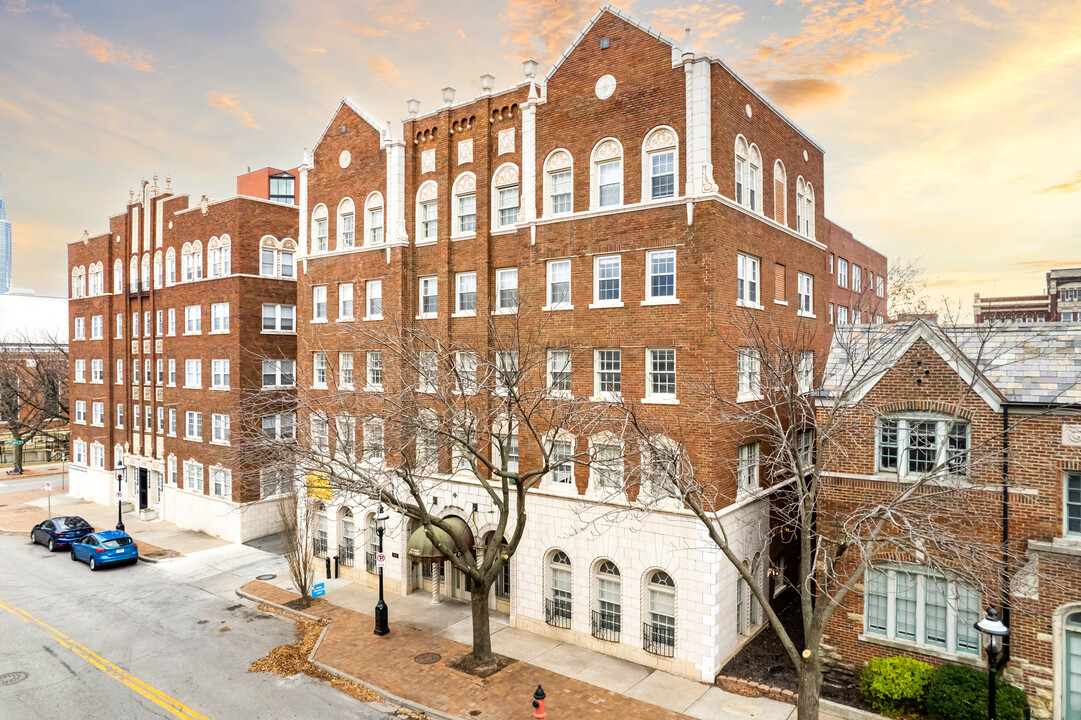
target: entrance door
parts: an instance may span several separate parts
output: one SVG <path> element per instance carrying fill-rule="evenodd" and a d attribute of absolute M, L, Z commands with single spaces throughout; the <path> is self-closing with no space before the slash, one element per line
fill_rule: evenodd
<path fill-rule="evenodd" d="M 149 477 L 149 471 L 145 468 L 139 468 L 139 509 L 141 510 L 148 507 Z"/>
<path fill-rule="evenodd" d="M 465 600 L 470 599 L 471 580 L 467 576 L 451 566 L 451 573 L 452 578 L 449 595 L 454 599 Z"/>
<path fill-rule="evenodd" d="M 1065 645 L 1065 691 L 1064 696 L 1065 714 L 1065 720 L 1081 720 L 1081 612 L 1077 612 L 1068 616 L 1066 620 Z"/>

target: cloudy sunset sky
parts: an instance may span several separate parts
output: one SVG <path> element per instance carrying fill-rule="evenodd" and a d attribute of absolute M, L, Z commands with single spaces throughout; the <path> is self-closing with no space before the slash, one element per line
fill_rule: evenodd
<path fill-rule="evenodd" d="M 250 168 L 296 166 L 345 94 L 379 118 L 393 120 L 396 135 L 409 97 L 420 99 L 423 112 L 438 107 L 441 87 L 451 85 L 462 99 L 480 92 L 479 75 L 493 73 L 497 89 L 521 80 L 520 60 L 533 56 L 544 73 L 602 4 L 577 0 L 386 1 L 322 2 L 316 0 L 42 3 L 31 0 L 0 0 L 0 174 L 15 241 L 15 285 L 45 294 L 65 293 L 66 242 L 104 229 L 143 177 L 171 175 L 174 188 L 193 197 L 223 198 L 235 194 L 235 176 Z M 972 295 L 1040 292 L 1048 267 L 1081 266 L 1081 0 L 625 0 L 614 4 L 678 39 L 692 26 L 694 49 L 721 57 L 775 101 L 826 150 L 826 215 L 894 260 L 919 260 L 936 296 L 946 294 L 970 311 Z"/>

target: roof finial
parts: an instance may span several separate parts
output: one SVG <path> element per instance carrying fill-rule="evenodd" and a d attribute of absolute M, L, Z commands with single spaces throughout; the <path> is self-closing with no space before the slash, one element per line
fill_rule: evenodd
<path fill-rule="evenodd" d="M 683 46 L 683 55 L 693 55 L 693 49 L 691 43 L 691 33 L 692 31 L 690 27 L 686 27 L 685 30 L 685 40 Z"/>

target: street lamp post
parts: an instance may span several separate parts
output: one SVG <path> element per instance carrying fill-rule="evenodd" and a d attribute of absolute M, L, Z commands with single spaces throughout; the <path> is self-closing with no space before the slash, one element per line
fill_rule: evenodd
<path fill-rule="evenodd" d="M 375 623 L 374 634 L 382 636 L 389 633 L 388 608 L 384 600 L 383 585 L 384 568 L 379 566 L 379 596 L 375 611 Z M 383 555 L 383 538 L 385 530 L 385 523 L 389 518 L 380 502 L 375 516 L 376 530 L 378 538 L 378 554 Z"/>
<path fill-rule="evenodd" d="M 975 623 L 974 627 L 983 634 L 988 636 L 988 643 L 986 648 L 988 661 L 989 684 L 988 689 L 988 720 L 996 720 L 996 682 L 997 662 L 1002 646 L 1002 638 L 1009 636 L 1011 631 L 999 619 L 998 611 L 993 607 L 989 607 L 984 618 Z"/>
<path fill-rule="evenodd" d="M 117 473 L 118 489 L 117 493 L 118 513 L 118 522 L 115 529 L 119 531 L 124 531 L 125 529 L 122 519 L 122 489 L 124 474 L 124 466 L 122 465 L 116 467 L 118 471 Z"/>

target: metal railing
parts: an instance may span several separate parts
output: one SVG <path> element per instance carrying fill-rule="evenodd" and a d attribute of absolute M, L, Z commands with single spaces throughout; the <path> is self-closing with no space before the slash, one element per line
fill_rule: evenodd
<path fill-rule="evenodd" d="M 652 654 L 664 657 L 673 657 L 675 642 L 675 626 L 648 623 L 644 623 L 642 631 L 644 649 Z"/>
<path fill-rule="evenodd" d="M 591 632 L 593 636 L 599 639 L 610 642 L 619 642 L 621 631 L 621 613 L 616 611 L 593 610 L 591 613 Z"/>
<path fill-rule="evenodd" d="M 571 624 L 571 601 L 565 600 L 546 598 L 544 602 L 545 610 L 545 617 L 547 624 L 561 628 L 570 628 Z"/>
<path fill-rule="evenodd" d="M 378 574 L 378 568 L 376 562 L 376 552 L 365 552 L 365 567 L 367 572 L 374 575 Z"/>
<path fill-rule="evenodd" d="M 327 538 L 316 536 L 313 541 L 313 551 L 315 556 L 320 557 L 326 557 L 328 550 L 328 545 Z"/>
<path fill-rule="evenodd" d="M 355 554 L 354 545 L 353 541 L 350 539 L 343 539 L 339 547 L 339 563 L 345 566 L 353 566 Z"/>

